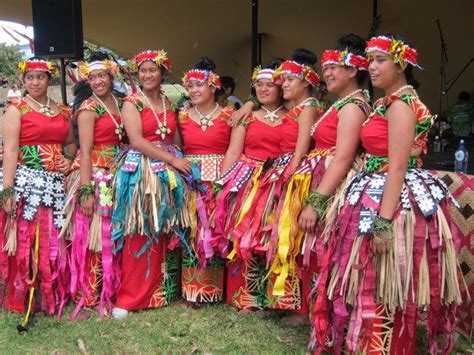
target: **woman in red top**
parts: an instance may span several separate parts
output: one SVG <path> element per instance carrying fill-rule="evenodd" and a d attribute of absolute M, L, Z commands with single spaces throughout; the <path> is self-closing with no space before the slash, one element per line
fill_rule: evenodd
<path fill-rule="evenodd" d="M 285 191 L 291 198 L 280 214 L 279 223 L 273 227 L 272 233 L 276 233 L 280 240 L 288 240 L 290 244 L 286 259 L 289 265 L 296 269 L 291 270 L 290 274 L 297 273 L 302 279 L 303 302 L 307 301 L 312 285 L 313 280 L 320 268 L 327 242 L 327 229 L 332 226 L 346 181 L 360 171 L 360 159 L 357 155 L 360 144 L 359 134 L 363 124 L 370 112 L 370 106 L 367 95 L 363 89 L 368 79 L 368 62 L 365 56 L 365 40 L 358 36 L 350 34 L 339 38 L 335 50 L 324 51 L 321 59 L 322 73 L 329 92 L 337 94 L 338 99 L 318 120 L 312 127 L 312 136 L 315 143 L 315 148 L 302 161 L 290 181 L 291 190 Z M 324 316 L 324 305 L 319 302 L 317 307 L 309 307 L 313 316 L 314 328 L 319 330 L 321 319 L 320 311 Z M 330 213 L 326 213 L 329 195 L 335 195 L 331 201 Z M 297 225 L 298 217 L 300 229 L 286 227 Z M 321 345 L 325 345 L 327 335 L 326 333 Z M 314 331 L 312 342 L 316 341 Z M 275 253 L 281 253 L 278 248 Z M 278 243 L 279 247 L 285 243 Z"/>
<path fill-rule="evenodd" d="M 361 130 L 361 141 L 367 153 L 364 171 L 356 176 L 348 185 L 331 240 L 333 244 L 327 272 L 329 276 L 328 282 L 318 290 L 327 294 L 333 347 L 336 354 L 342 350 L 344 339 L 346 350 L 378 353 L 411 354 L 415 352 L 415 337 L 418 310 L 426 312 L 430 353 L 439 353 L 438 344 L 440 336 L 445 336 L 443 353 L 448 353 L 452 347 L 456 306 L 461 300 L 459 280 L 463 277 L 459 272 L 456 247 L 457 233 L 450 228 L 447 200 L 450 196 L 445 185 L 437 176 L 419 168 L 421 164 L 420 155 L 425 152 L 429 130 L 435 118 L 420 100 L 411 82 L 413 67 L 417 67 L 417 52 L 407 40 L 397 34 L 374 37 L 368 41 L 366 51 L 369 56 L 369 72 L 373 86 L 385 90 L 386 96 L 376 101 L 373 111 Z"/>
<path fill-rule="evenodd" d="M 188 236 L 190 249 L 184 251 L 182 262 L 182 296 L 186 301 L 194 303 L 208 303 L 221 301 L 224 293 L 224 262 L 221 257 L 227 246 L 218 243 L 214 230 L 209 224 L 209 217 L 215 205 L 215 190 L 213 186 L 220 172 L 224 155 L 229 145 L 231 130 L 228 120 L 233 110 L 229 107 L 223 108 L 216 102 L 215 91 L 221 87 L 219 77 L 214 73 L 215 65 L 209 58 L 204 57 L 199 59 L 194 68 L 188 71 L 183 78 L 183 83 L 190 97 L 193 106 L 189 109 L 182 109 L 179 115 L 179 123 L 184 149 L 185 157 L 198 165 L 200 172 L 199 186 L 192 192 L 190 200 L 192 207 L 196 212 L 196 222 L 191 227 Z"/>
<path fill-rule="evenodd" d="M 53 101 L 46 95 L 54 65 L 42 60 L 34 59 L 20 62 L 18 67 L 28 94 L 23 98 L 12 101 L 3 118 L 4 151 L 1 200 L 3 207 L 0 230 L 0 276 L 7 279 L 8 288 L 7 309 L 18 312 L 27 312 L 21 327 L 27 326 L 29 313 L 39 307 L 50 315 L 56 312 L 60 315 L 68 294 L 68 257 L 66 253 L 66 242 L 58 239 L 58 234 L 64 223 L 63 209 L 65 198 L 65 176 L 77 151 L 69 121 L 70 112 L 68 108 Z M 34 305 L 35 291 L 41 295 L 41 305 Z"/>
<path fill-rule="evenodd" d="M 88 61 L 80 65 L 81 78 L 89 83 L 82 90 L 91 90 L 92 94 L 81 103 L 74 116 L 79 128 L 80 154 L 72 166 L 73 172 L 67 177 L 68 195 L 65 209 L 66 222 L 60 235 L 72 241 L 71 252 L 71 292 L 73 299 L 78 299 L 78 305 L 70 318 L 74 318 L 83 306 L 91 307 L 98 305 L 101 316 L 112 310 L 112 301 L 116 294 L 120 279 L 117 257 L 113 255 L 111 216 L 113 206 L 111 184 L 114 177 L 109 170 L 115 157 L 118 153 L 121 141 L 124 137 L 125 131 L 121 122 L 120 109 L 122 102 L 121 98 L 116 98 L 112 93 L 113 79 L 118 70 L 118 65 L 109 59 L 107 55 L 99 52 L 92 54 Z"/>
<path fill-rule="evenodd" d="M 293 52 L 292 61 L 286 61 L 277 69 L 276 76 L 281 82 L 283 97 L 292 108 L 288 112 L 283 118 L 281 130 L 282 136 L 280 147 L 282 153 L 260 179 L 259 185 L 251 204 L 244 212 L 233 228 L 232 237 L 238 244 L 237 249 L 246 250 L 247 255 L 254 253 L 265 254 L 265 265 L 268 273 L 271 263 L 270 255 L 276 248 L 278 241 L 278 236 L 271 233 L 273 224 L 277 223 L 285 200 L 285 193 L 289 177 L 294 172 L 300 161 L 308 152 L 311 142 L 310 129 L 321 112 L 318 103 L 312 96 L 313 88 L 317 86 L 319 79 L 316 73 L 312 68 L 316 60 L 316 56 L 311 52 L 304 49 L 298 49 Z M 298 278 L 285 284 L 286 276 L 276 283 L 271 279 L 268 285 L 268 291 L 265 297 L 268 308 L 294 310 L 307 314 L 306 302 L 302 302 L 301 293 L 301 283 Z M 288 274 L 288 264 L 283 264 L 281 269 L 282 274 Z M 260 210 L 266 211 L 263 215 Z"/>
<path fill-rule="evenodd" d="M 184 243 L 184 229 L 190 226 L 190 212 L 188 208 L 189 189 L 188 184 L 192 179 L 191 164 L 172 143 L 178 138 L 176 113 L 170 109 L 170 103 L 161 90 L 162 77 L 170 70 L 170 63 L 164 50 L 139 52 L 134 61 L 142 89 L 126 98 L 122 110 L 122 119 L 132 148 L 124 151 L 119 162 L 114 180 L 114 208 L 112 216 L 113 230 L 112 239 L 117 242 L 117 251 L 122 250 L 122 277 L 113 314 L 117 319 L 127 316 L 129 310 L 136 310 L 166 306 L 179 290 L 178 259 L 176 247 L 181 239 Z"/>
<path fill-rule="evenodd" d="M 259 178 L 265 170 L 266 166 L 281 153 L 280 145 L 282 138 L 282 119 L 287 111 L 282 107 L 281 89 L 274 81 L 274 69 L 280 65 L 281 60 L 274 60 L 264 69 L 257 67 L 254 71 L 252 80 L 261 108 L 242 121 L 233 129 L 231 142 L 225 157 L 222 169 L 223 173 L 217 182 L 224 187 L 222 191 L 218 196 L 216 217 L 215 215 L 216 230 L 221 233 L 222 240 L 227 244 L 230 238 L 233 227 L 249 207 L 259 185 Z M 228 264 L 226 288 L 228 303 L 245 310 L 258 310 L 266 307 L 264 300 L 259 296 L 264 289 L 265 280 L 262 272 L 265 268 L 259 258 L 248 253 L 249 248 L 241 247 L 240 241 L 233 240 L 234 249 L 228 257 L 234 260 Z"/>

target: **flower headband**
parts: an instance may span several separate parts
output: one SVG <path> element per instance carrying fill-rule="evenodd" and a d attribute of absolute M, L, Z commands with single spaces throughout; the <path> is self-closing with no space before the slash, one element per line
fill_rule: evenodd
<path fill-rule="evenodd" d="M 79 66 L 79 72 L 82 79 L 87 79 L 92 71 L 97 70 L 104 70 L 113 75 L 117 74 L 118 70 L 118 64 L 113 61 L 107 59 L 102 61 L 85 62 L 81 62 Z"/>
<path fill-rule="evenodd" d="M 202 82 L 206 82 L 210 86 L 212 86 L 218 89 L 221 88 L 221 82 L 219 76 L 212 71 L 196 69 L 191 69 L 185 73 L 182 79 L 184 85 L 188 85 L 191 80 Z"/>
<path fill-rule="evenodd" d="M 135 71 L 140 67 L 140 65 L 147 61 L 151 61 L 155 63 L 158 67 L 162 67 L 168 71 L 170 71 L 171 66 L 168 56 L 167 58 L 167 53 L 163 50 L 147 50 L 141 52 L 135 56 L 134 61 Z"/>
<path fill-rule="evenodd" d="M 352 67 L 356 68 L 359 70 L 368 70 L 368 59 L 364 56 L 358 55 L 351 52 L 347 49 L 343 51 L 333 50 L 327 50 L 323 52 L 321 62 L 321 66 L 329 65 L 333 64 L 334 65 Z"/>
<path fill-rule="evenodd" d="M 33 59 L 29 60 L 21 60 L 18 64 L 17 69 L 19 73 L 23 75 L 24 74 L 28 72 L 33 70 L 47 72 L 51 74 L 57 73 L 58 72 L 58 68 L 54 63 L 38 59 Z"/>
<path fill-rule="evenodd" d="M 284 61 L 276 71 L 275 74 L 276 79 L 278 79 L 284 74 L 289 74 L 305 80 L 314 87 L 319 83 L 319 77 L 313 69 L 309 66 L 302 65 L 294 61 Z"/>
<path fill-rule="evenodd" d="M 252 75 L 252 83 L 254 86 L 256 82 L 261 79 L 269 79 L 273 81 L 274 83 L 275 75 L 275 70 L 268 68 L 266 68 L 262 69 L 261 66 L 258 66 L 254 68 Z"/>
<path fill-rule="evenodd" d="M 423 68 L 418 64 L 418 55 L 417 51 L 406 44 L 401 40 L 396 39 L 384 36 L 379 36 L 371 38 L 367 43 L 366 52 L 369 54 L 375 51 L 383 52 L 391 56 L 395 63 L 399 63 L 404 70 L 407 64 L 408 63 L 421 69 Z"/>

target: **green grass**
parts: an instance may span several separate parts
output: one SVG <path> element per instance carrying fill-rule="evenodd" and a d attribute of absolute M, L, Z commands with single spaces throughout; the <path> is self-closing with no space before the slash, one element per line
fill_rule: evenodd
<path fill-rule="evenodd" d="M 36 325 L 27 333 L 19 334 L 15 328 L 21 317 L 17 314 L 6 312 L 0 315 L 0 354 L 23 353 L 48 353 L 60 354 L 79 353 L 78 338 L 84 342 L 86 350 L 90 353 L 143 353 L 147 352 L 210 353 L 306 353 L 310 330 L 309 326 L 292 328 L 282 325 L 279 321 L 279 312 L 266 312 L 255 314 L 239 314 L 234 308 L 224 305 L 205 306 L 200 309 L 191 309 L 173 303 L 171 307 L 132 313 L 125 320 L 101 319 L 94 312 L 89 319 L 71 321 L 67 320 L 70 308 L 62 320 L 58 321 L 51 317 L 40 315 L 36 317 Z"/>
<path fill-rule="evenodd" d="M 117 354 L 140 353 L 203 353 L 302 354 L 306 353 L 310 330 L 310 326 L 296 327 L 284 326 L 279 320 L 281 313 L 275 311 L 252 314 L 240 314 L 232 307 L 225 305 L 217 305 L 205 306 L 199 309 L 186 308 L 175 302 L 172 306 L 154 310 L 130 313 L 129 317 L 123 320 L 115 320 L 110 318 L 100 319 L 94 311 L 88 319 L 71 321 L 67 319 L 73 307 L 69 307 L 66 313 L 60 321 L 48 316 L 38 315 L 35 319 L 35 324 L 28 333 L 19 334 L 15 328 L 21 319 L 20 315 L 9 312 L 0 313 L 0 354 L 14 354 L 18 353 L 29 354 L 60 354 L 81 353 L 77 340 L 82 340 L 88 353 L 94 354 L 109 353 Z M 462 354 L 473 354 L 474 346 L 460 336 L 453 353 Z M 426 334 L 422 326 L 417 330 L 417 354 L 426 354 L 425 344 Z"/>

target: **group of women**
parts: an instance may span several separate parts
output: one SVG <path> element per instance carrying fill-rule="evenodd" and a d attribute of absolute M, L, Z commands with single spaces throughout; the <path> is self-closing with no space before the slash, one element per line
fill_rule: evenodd
<path fill-rule="evenodd" d="M 326 111 L 314 95 L 321 81 L 315 70 L 316 56 L 306 49 L 295 50 L 289 60 L 276 59 L 252 72 L 253 96 L 238 113 L 215 102 L 220 83 L 213 61 L 203 57 L 182 77 L 192 105 L 177 110 L 160 88 L 171 66 L 164 50 L 147 50 L 133 58 L 140 85 L 129 97 L 118 97 L 111 88 L 118 65 L 99 52 L 80 65 L 80 73 L 89 93 L 74 113 L 48 98 L 47 89 L 54 69 L 51 63 L 37 59 L 20 62 L 19 69 L 27 91 L 24 97 L 12 101 L 3 118 L 4 155 L 2 177 L 0 232 L 0 277 L 7 283 L 6 309 L 26 314 L 21 326 L 26 328 L 31 313 L 39 311 L 60 315 L 69 299 L 75 303 L 71 318 L 75 318 L 84 307 L 97 307 L 101 315 L 111 313 L 116 318 L 125 318 L 129 311 L 167 306 L 178 292 L 190 306 L 225 301 L 245 312 L 268 309 L 288 310 L 284 322 L 293 324 L 312 321 L 311 347 L 316 351 L 353 352 L 414 353 L 416 326 L 419 312 L 426 312 L 429 349 L 435 353 L 441 344 L 446 352 L 452 347 L 456 305 L 461 302 L 455 231 L 451 225 L 447 204 L 454 201 L 442 181 L 421 167 L 420 155 L 426 152 L 428 133 L 435 118 L 420 100 L 413 85 L 413 68 L 419 67 L 417 53 L 409 41 L 394 33 L 365 40 L 355 35 L 345 35 L 321 57 L 321 71 L 328 90 L 338 98 Z M 386 93 L 372 105 L 365 87 L 369 77 L 373 85 Z M 72 132 L 72 120 L 79 126 L 79 151 Z"/>

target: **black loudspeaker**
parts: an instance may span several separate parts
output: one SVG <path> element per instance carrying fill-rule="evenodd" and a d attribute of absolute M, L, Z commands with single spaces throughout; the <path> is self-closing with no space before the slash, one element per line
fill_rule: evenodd
<path fill-rule="evenodd" d="M 83 38 L 82 21 L 81 0 L 32 0 L 32 7 L 35 57 L 83 59 Z"/>

